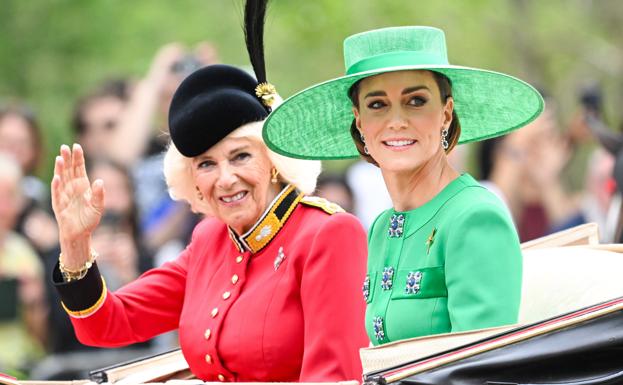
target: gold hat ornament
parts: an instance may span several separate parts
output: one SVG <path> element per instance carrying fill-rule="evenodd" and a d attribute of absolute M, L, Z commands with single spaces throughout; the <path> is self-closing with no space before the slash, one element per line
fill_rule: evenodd
<path fill-rule="evenodd" d="M 271 84 L 267 82 L 263 82 L 258 84 L 254 91 L 256 95 L 266 107 L 272 107 L 276 99 L 277 93 L 276 88 Z"/>

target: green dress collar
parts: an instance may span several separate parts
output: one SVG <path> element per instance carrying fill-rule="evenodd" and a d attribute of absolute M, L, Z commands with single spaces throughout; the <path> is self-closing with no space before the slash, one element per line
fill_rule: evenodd
<path fill-rule="evenodd" d="M 423 226 L 432 218 L 433 218 L 446 202 L 451 199 L 462 190 L 467 187 L 480 186 L 476 180 L 471 175 L 464 173 L 452 181 L 440 192 L 430 200 L 420 207 L 407 211 L 397 211 L 393 209 L 387 210 L 384 216 L 389 218 L 389 225 L 387 235 L 392 238 L 408 237 L 417 231 Z"/>

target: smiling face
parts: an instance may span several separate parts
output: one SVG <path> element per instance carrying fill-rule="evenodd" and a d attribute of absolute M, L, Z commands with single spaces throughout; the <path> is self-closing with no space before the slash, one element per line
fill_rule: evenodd
<path fill-rule="evenodd" d="M 234 229 L 238 234 L 242 234 L 249 230 L 262 214 L 278 193 L 279 189 L 278 184 L 271 184 L 271 175 L 272 165 L 268 157 L 265 146 L 258 141 L 245 137 L 240 138 L 226 137 L 202 154 L 192 159 L 193 178 L 203 198 L 210 207 L 212 214 Z"/>
<path fill-rule="evenodd" d="M 452 120 L 453 101 L 451 97 L 442 102 L 438 85 L 431 71 L 410 70 L 384 73 L 361 80 L 358 91 L 358 107 L 353 108 L 357 128 L 364 137 L 367 149 L 382 170 L 396 172 L 415 170 L 431 162 L 446 157 L 441 142 L 441 131 L 445 128 L 449 128 Z"/>

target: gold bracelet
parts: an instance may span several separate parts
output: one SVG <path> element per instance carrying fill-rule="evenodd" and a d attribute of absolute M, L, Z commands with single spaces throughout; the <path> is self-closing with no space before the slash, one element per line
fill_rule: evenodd
<path fill-rule="evenodd" d="M 81 279 L 85 277 L 88 271 L 92 266 L 98 256 L 98 254 L 95 250 L 91 249 L 90 252 L 90 258 L 80 269 L 76 270 L 70 270 L 65 267 L 61 260 L 62 253 L 59 254 L 59 268 L 65 282 L 69 282 Z"/>

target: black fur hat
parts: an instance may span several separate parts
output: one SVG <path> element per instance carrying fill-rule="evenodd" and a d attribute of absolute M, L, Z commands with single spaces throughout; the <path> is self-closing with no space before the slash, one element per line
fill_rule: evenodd
<path fill-rule="evenodd" d="M 202 68 L 189 75 L 180 85 L 173 96 L 169 113 L 169 128 L 172 141 L 179 152 L 186 157 L 193 157 L 203 153 L 229 134 L 244 124 L 264 120 L 270 112 L 275 92 L 274 87 L 266 83 L 263 49 L 263 27 L 267 0 L 248 0 L 245 9 L 245 34 L 248 53 L 256 75 L 257 80 L 241 69 L 226 65 L 213 65 Z"/>

